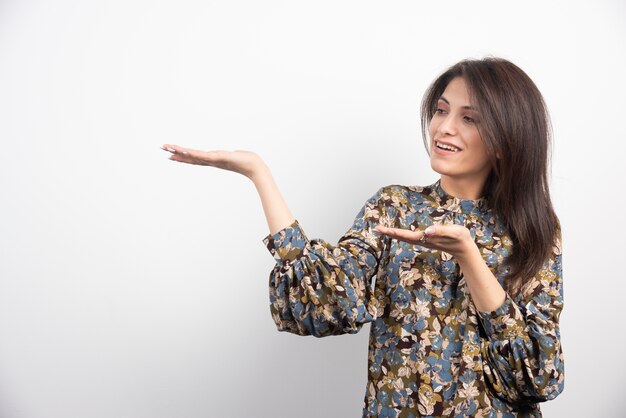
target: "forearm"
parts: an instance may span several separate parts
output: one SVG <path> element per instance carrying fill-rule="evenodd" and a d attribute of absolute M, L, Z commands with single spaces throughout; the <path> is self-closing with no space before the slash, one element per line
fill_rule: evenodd
<path fill-rule="evenodd" d="M 470 292 L 473 302 L 478 310 L 484 312 L 492 312 L 501 306 L 504 302 L 506 298 L 506 293 L 483 259 L 476 245 L 472 243 L 472 245 L 465 255 L 457 259 Z"/>
<path fill-rule="evenodd" d="M 564 371 L 559 329 L 559 317 L 563 306 L 560 256 L 550 259 L 538 274 L 529 280 L 527 291 L 516 304 L 509 296 L 503 304 L 494 311 L 481 313 L 479 317 L 486 335 L 481 348 L 484 364 L 485 377 L 500 396 L 513 402 L 523 402 L 529 400 L 533 402 L 549 400 L 557 396 L 563 389 Z"/>
<path fill-rule="evenodd" d="M 276 184 L 268 167 L 263 164 L 250 178 L 253 182 L 259 195 L 270 232 L 270 234 L 274 234 L 279 231 L 292 224 L 295 220 Z"/>
<path fill-rule="evenodd" d="M 337 245 L 318 239 L 309 240 L 297 222 L 277 234 L 266 236 L 264 243 L 277 262 L 270 276 L 270 299 L 273 318 L 279 329 L 302 335 L 313 335 L 318 337 L 358 332 L 364 323 L 371 322 L 384 313 L 385 300 L 384 285 L 378 278 L 374 291 L 370 286 L 372 280 L 380 266 L 385 239 L 370 232 L 378 222 L 384 210 L 381 190 L 367 201 L 349 230 L 342 236 Z"/>

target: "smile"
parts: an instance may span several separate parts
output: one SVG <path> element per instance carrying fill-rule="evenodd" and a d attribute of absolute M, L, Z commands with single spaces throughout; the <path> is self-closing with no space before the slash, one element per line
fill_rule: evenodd
<path fill-rule="evenodd" d="M 452 145 L 448 144 L 445 144 L 438 141 L 435 141 L 435 146 L 440 149 L 453 152 L 457 152 L 461 151 L 461 149 Z"/>

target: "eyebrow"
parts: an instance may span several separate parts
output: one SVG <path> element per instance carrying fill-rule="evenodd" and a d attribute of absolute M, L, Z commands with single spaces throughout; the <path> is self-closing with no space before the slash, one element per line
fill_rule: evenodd
<path fill-rule="evenodd" d="M 464 106 L 461 107 L 464 109 L 472 110 L 476 111 L 477 110 L 475 107 L 468 105 Z M 441 100 L 447 104 L 448 105 L 450 105 L 450 103 L 443 95 L 441 96 L 440 96 L 439 100 Z"/>

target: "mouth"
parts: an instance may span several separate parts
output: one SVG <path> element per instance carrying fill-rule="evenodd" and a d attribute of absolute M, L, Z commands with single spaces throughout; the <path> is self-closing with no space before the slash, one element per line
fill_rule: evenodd
<path fill-rule="evenodd" d="M 461 149 L 453 145 L 436 140 L 434 142 L 436 148 L 442 150 L 455 153 L 461 151 Z"/>

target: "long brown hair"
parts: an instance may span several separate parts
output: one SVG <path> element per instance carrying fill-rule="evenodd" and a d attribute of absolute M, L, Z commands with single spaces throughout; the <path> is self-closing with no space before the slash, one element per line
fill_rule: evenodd
<path fill-rule="evenodd" d="M 425 93 L 421 107 L 421 120 L 423 137 L 428 150 L 428 126 L 437 108 L 437 102 L 450 81 L 457 77 L 462 77 L 468 87 L 473 106 L 477 107 L 479 114 L 479 131 L 488 151 L 492 167 L 484 188 L 483 192 L 495 214 L 500 217 L 507 227 L 513 243 L 512 253 L 507 260 L 508 273 L 505 285 L 506 290 L 513 295 L 517 294 L 528 279 L 536 275 L 557 243 L 560 233 L 560 225 L 552 205 L 549 192 L 548 175 L 551 135 L 550 119 L 542 96 L 535 84 L 519 67 L 504 59 L 490 57 L 479 60 L 464 60 L 452 66 L 435 80 Z"/>

